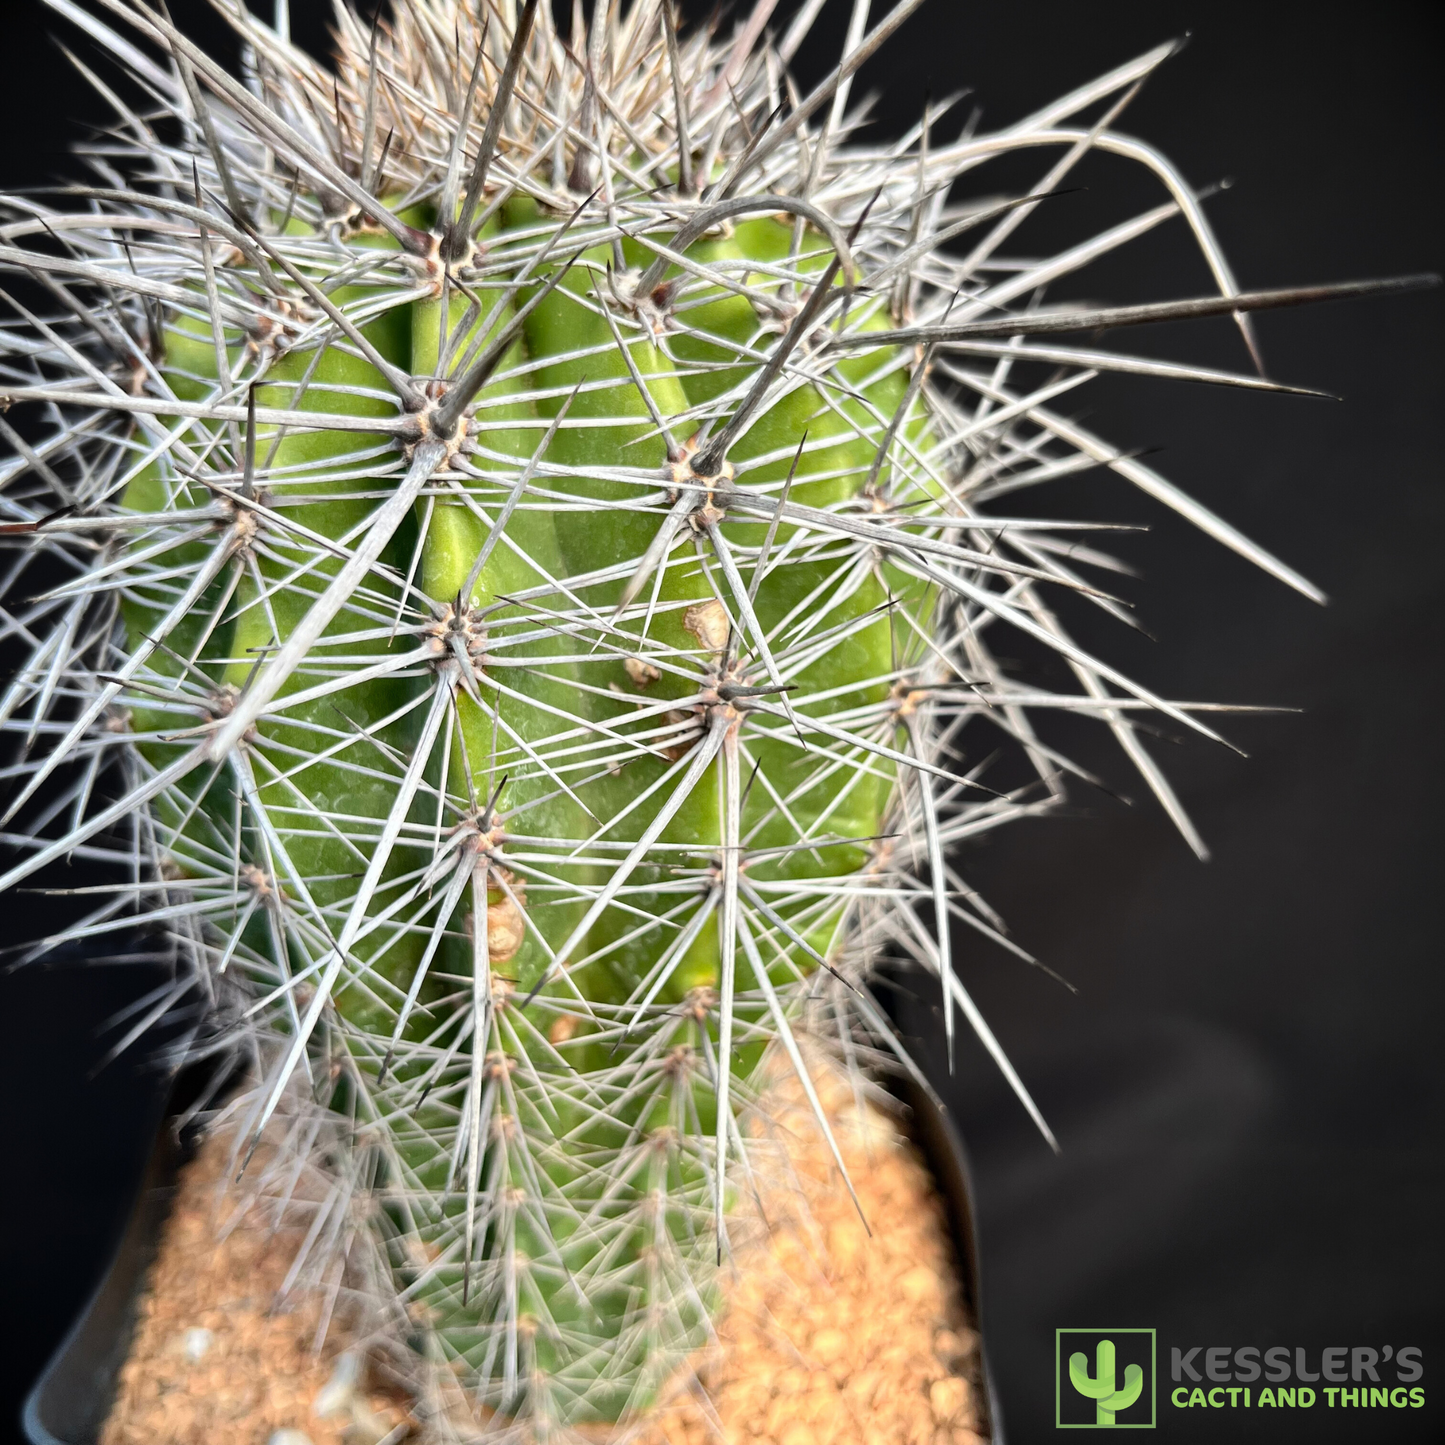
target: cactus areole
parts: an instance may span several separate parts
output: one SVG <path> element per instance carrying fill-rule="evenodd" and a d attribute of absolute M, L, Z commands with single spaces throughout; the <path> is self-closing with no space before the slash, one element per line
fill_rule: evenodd
<path fill-rule="evenodd" d="M 921 0 L 874 17 L 855 4 L 842 63 L 806 94 L 787 75 L 816 5 L 771 40 L 766 0 L 727 39 L 682 29 L 670 0 L 599 3 L 561 39 L 548 5 L 411 0 L 374 25 L 341 8 L 331 70 L 233 0 L 218 3 L 243 43 L 238 79 L 152 9 L 125 0 L 47 1 L 131 76 L 88 186 L 58 210 L 33 197 L 4 203 L 0 266 L 35 283 L 0 334 L 2 403 L 40 422 L 1 421 L 11 634 L 39 640 L 0 709 L 29 750 L 7 808 L 26 841 L 6 887 L 79 850 L 119 868 L 71 935 L 100 935 L 146 917 L 171 940 L 176 980 L 136 1021 L 190 1008 L 192 1052 L 243 1051 L 237 1171 L 280 1200 L 306 1169 L 326 1180 L 294 1279 L 348 1295 L 378 1345 L 428 1379 L 439 1422 L 459 1397 L 501 1429 L 625 1419 L 645 1407 L 709 1334 L 732 1204 L 748 1190 L 753 1142 L 741 1118 L 773 1058 L 809 1078 L 805 1048 L 901 1053 L 868 989 L 869 968 L 886 948 L 939 980 L 950 1047 L 963 1019 L 1048 1133 L 963 986 L 946 925 L 1020 953 L 944 856 L 950 842 L 1058 804 L 1071 765 L 1033 730 L 1050 707 L 1083 708 L 1109 728 L 1192 845 L 1203 847 L 1134 729 L 1143 714 L 1215 734 L 1070 641 L 1059 603 L 1120 607 L 1080 571 L 1111 564 L 1081 525 L 1009 516 L 997 498 L 1093 466 L 1111 470 L 1311 597 L 1311 585 L 1164 479 L 1068 419 L 1072 389 L 1104 370 L 1282 391 L 1262 378 L 1140 359 L 1076 334 L 1178 316 L 1234 316 L 1250 351 L 1249 311 L 1346 291 L 1239 293 L 1194 194 L 1156 153 L 1110 128 L 1122 104 L 1172 50 L 1164 45 L 1003 131 L 977 136 L 930 112 L 901 140 L 871 148 L 855 141 L 850 78 Z M 1046 286 L 1163 223 L 1192 230 L 1218 294 L 1101 311 L 1045 305 Z M 1156 175 L 1160 203 L 1045 260 L 1011 258 L 1009 237 L 1093 149 Z M 994 659 L 1022 634 L 1063 655 L 1078 692 L 1025 687 Z M 1000 197 L 972 174 L 1004 152 L 1038 153 L 1038 185 Z M 1000 742 L 1031 777 L 984 769 Z"/>

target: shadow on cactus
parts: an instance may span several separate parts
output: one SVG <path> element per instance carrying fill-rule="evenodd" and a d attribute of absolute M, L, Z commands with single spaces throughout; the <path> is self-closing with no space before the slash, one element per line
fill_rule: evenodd
<path fill-rule="evenodd" d="M 276 1146 L 249 1166 L 253 1186 L 282 1198 L 304 1165 L 332 1181 L 292 1277 L 369 1304 L 376 1337 L 442 1367 L 484 1412 L 568 1424 L 633 1415 L 709 1334 L 731 1204 L 749 1188 L 749 1142 L 738 1121 L 777 1056 L 812 1090 L 803 1046 L 909 1067 L 868 987 L 882 955 L 911 959 L 941 982 L 950 1049 L 960 1013 L 1046 1132 L 954 968 L 950 920 L 1026 958 L 946 858 L 953 842 L 1060 803 L 1072 765 L 1034 732 L 1039 713 L 1069 707 L 1106 725 L 1193 846 L 1204 848 L 1134 728 L 1142 710 L 1214 738 L 1195 710 L 1156 697 L 1071 641 L 1053 600 L 1069 593 L 1120 616 L 1120 603 L 1076 571 L 1111 567 L 1082 524 L 1014 518 L 991 509 L 1007 493 L 1105 466 L 1310 597 L 1316 589 L 1150 469 L 1066 419 L 1058 400 L 1108 370 L 1278 392 L 1263 376 L 1168 364 L 1059 337 L 1184 316 L 1233 315 L 1251 351 L 1249 311 L 1398 283 L 1240 294 L 1190 188 L 1153 151 L 1111 129 L 1119 111 L 1172 49 L 1164 45 L 1003 131 L 939 141 L 940 108 L 895 144 L 857 144 L 850 78 L 920 2 L 905 0 L 869 30 L 860 4 L 842 64 L 804 97 L 785 78 L 816 5 L 771 42 L 762 2 L 729 41 L 679 30 L 671 4 L 605 5 L 565 44 L 546 5 L 418 0 L 373 26 L 339 9 L 334 75 L 234 2 L 219 5 L 241 38 L 245 73 L 235 79 L 155 11 L 121 0 L 48 2 L 129 74 L 135 94 L 64 210 L 32 198 L 6 201 L 0 265 L 40 283 L 45 315 L 19 305 L 1 335 L 4 405 L 41 417 L 3 468 L 13 599 L 43 567 L 67 579 L 7 611 L 10 631 L 40 640 L 0 706 L 8 731 L 39 751 L 8 769 L 23 847 L 6 887 L 85 847 L 118 865 L 117 879 L 66 937 L 97 936 L 147 917 L 171 937 L 181 972 L 131 1032 L 178 1005 L 198 1010 L 192 1052 L 242 1051 L 253 1073 L 237 1101 L 239 1170 L 264 1130 Z M 1046 306 L 1046 286 L 1167 222 L 1189 226 L 1218 284 L 1211 298 L 1101 310 Z M 1006 257 L 1008 238 L 1094 148 L 1156 175 L 1163 203 L 1041 262 Z M 1021 632 L 1063 655 L 1080 690 L 1025 688 L 995 660 L 994 640 Z M 971 174 L 1002 154 L 1038 149 L 1041 176 L 1026 194 L 972 199 Z M 1001 736 L 1019 749 L 1033 779 L 995 792 L 984 764 Z"/>

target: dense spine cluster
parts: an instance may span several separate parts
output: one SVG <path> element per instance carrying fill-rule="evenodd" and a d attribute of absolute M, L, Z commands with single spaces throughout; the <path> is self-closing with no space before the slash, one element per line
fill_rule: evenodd
<path fill-rule="evenodd" d="M 1101 719 L 1197 851 L 1201 843 L 1134 728 L 1141 708 L 1212 737 L 1197 708 L 1161 700 L 1070 640 L 1050 597 L 1069 591 L 1123 618 L 1122 605 L 1078 570 L 1115 566 L 1074 524 L 1007 516 L 999 498 L 1087 468 L 1107 467 L 1310 597 L 1316 589 L 1161 477 L 1068 419 L 1058 400 L 1104 370 L 1282 391 L 1272 382 L 1055 339 L 1172 317 L 1234 314 L 1252 353 L 1248 311 L 1369 287 L 1240 294 L 1192 190 L 1154 151 L 1112 128 L 1165 45 L 1003 131 L 935 140 L 941 109 L 881 148 L 852 142 L 851 76 L 922 0 L 904 0 L 878 21 L 856 0 L 841 64 L 805 96 L 787 73 L 819 3 L 772 36 L 774 0 L 760 0 L 729 36 L 681 31 L 671 0 L 599 1 L 561 38 L 548 4 L 409 0 L 375 25 L 339 8 L 332 70 L 232 0 L 219 3 L 243 43 L 243 77 L 234 79 L 156 11 L 130 0 L 46 0 L 129 73 L 112 132 L 88 151 L 95 180 L 63 201 L 9 197 L 0 216 L 0 267 L 27 280 L 0 332 L 0 404 L 38 422 L 1 419 L 0 526 L 9 544 L 5 633 L 34 649 L 0 700 L 0 722 L 20 746 L 7 770 L 8 888 L 78 852 L 116 870 L 67 938 L 99 938 L 145 919 L 171 941 L 176 979 L 136 1015 L 128 1040 L 170 1009 L 195 1009 L 191 1050 L 243 1053 L 251 1080 L 234 1103 L 242 1188 L 285 1199 L 305 1176 L 311 1227 L 293 1278 L 373 1303 L 377 1333 L 409 1343 L 499 1429 L 631 1418 L 707 1336 L 730 1207 L 754 1167 L 740 1116 L 779 1057 L 810 1091 L 806 1048 L 905 1059 L 868 987 L 879 959 L 912 960 L 940 981 L 950 1047 L 962 1014 L 1047 1134 L 953 966 L 950 921 L 1020 954 L 947 858 L 955 841 L 1059 804 L 1071 765 L 1035 733 L 1039 711 L 1066 707 Z M 1045 305 L 1047 286 L 1171 219 L 1192 228 L 1219 292 L 1195 301 L 1095 310 Z M 1043 261 L 1010 259 L 1004 243 L 1091 148 L 1125 157 L 1158 176 L 1162 203 Z M 1022 632 L 1068 660 L 1077 693 L 1028 688 L 995 661 L 995 635 Z M 1001 154 L 1039 150 L 1039 184 L 1018 196 L 970 194 L 970 175 Z M 982 766 L 1001 737 L 1022 751 L 1033 781 L 996 792 Z M 456 1425 L 434 1390 L 434 1430 Z"/>

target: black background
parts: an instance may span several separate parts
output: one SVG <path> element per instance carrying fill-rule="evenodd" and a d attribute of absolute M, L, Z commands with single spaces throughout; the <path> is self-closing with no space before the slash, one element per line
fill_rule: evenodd
<path fill-rule="evenodd" d="M 1053 1437 L 1053 1339 L 1059 1325 L 1155 1326 L 1160 1332 L 1160 1438 L 1184 1440 L 1440 1440 L 1441 997 L 1440 768 L 1442 564 L 1439 293 L 1260 316 L 1259 331 L 1273 376 L 1342 393 L 1344 405 L 1116 377 L 1069 398 L 1090 427 L 1122 446 L 1158 448 L 1150 463 L 1323 586 L 1332 604 L 1320 610 L 1200 536 L 1112 475 L 1056 483 L 1032 504 L 1044 511 L 1149 523 L 1152 532 L 1119 544 L 1145 574 L 1124 584 L 1155 642 L 1086 612 L 1068 618 L 1078 637 L 1166 696 L 1281 704 L 1303 713 L 1232 719 L 1225 730 L 1251 757 L 1193 743 L 1153 743 L 1216 857 L 1195 862 L 1099 729 L 1060 729 L 1055 739 L 1136 803 L 1080 791 L 1070 817 L 1015 825 L 960 855 L 968 879 L 1006 915 L 1018 940 L 1079 987 L 1078 997 L 970 936 L 957 941 L 964 976 L 1064 1145 L 1053 1158 L 978 1047 L 966 1042 L 945 1092 L 972 1148 L 981 1217 L 987 1336 L 1014 1445 Z M 1440 7 L 1389 0 L 1345 11 L 1301 3 L 1056 1 L 986 6 L 934 0 L 864 73 L 853 94 L 880 86 L 880 134 L 908 125 L 922 104 L 967 84 L 983 114 L 986 127 L 1005 123 L 1166 38 L 1194 32 L 1119 124 L 1164 149 L 1194 185 L 1233 178 L 1208 211 L 1244 287 L 1440 270 Z M 0 979 L 0 1206 L 6 1329 L 0 1421 L 7 1420 L 99 1269 L 134 1177 L 151 1077 L 133 1060 L 86 1079 L 104 1020 L 143 985 L 142 970 L 31 970 Z M 1293 1419 L 1169 1407 L 1169 1345 L 1422 1346 L 1427 1409 L 1363 1415 L 1318 1407 Z M 46 37 L 87 45 L 34 0 L 6 0 L 0 183 L 34 185 L 66 172 L 65 148 L 104 113 Z M 1123 301 L 1205 293 L 1209 276 L 1176 220 L 1055 294 Z M 1076 174 L 1087 190 L 1041 209 L 1012 247 L 1028 253 L 1158 203 L 1159 189 L 1120 162 L 1098 157 Z M 1133 334 L 1131 348 L 1243 368 L 1239 337 L 1223 321 Z M 834 0 L 798 69 L 820 77 L 847 23 L 845 0 Z M 42 899 L 11 897 L 0 904 L 7 936 L 31 936 L 54 920 Z M 293 0 L 297 34 L 323 45 L 323 5 Z M 1042 158 L 982 185 L 1029 184 L 1048 166 Z M 195 32 L 208 26 L 202 4 L 171 4 Z M 933 1029 L 927 1001 L 904 1002 L 920 1035 Z M 1020 644 L 1020 663 L 1049 674 Z"/>

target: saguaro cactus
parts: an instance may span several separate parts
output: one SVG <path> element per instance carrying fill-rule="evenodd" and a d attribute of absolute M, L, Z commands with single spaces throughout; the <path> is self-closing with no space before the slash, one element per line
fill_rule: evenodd
<path fill-rule="evenodd" d="M 252 1078 L 233 1108 L 243 1184 L 284 1199 L 307 1169 L 322 1181 L 294 1279 L 362 1302 L 399 1363 L 426 1359 L 492 1418 L 570 1424 L 635 1413 L 708 1331 L 731 1199 L 747 1185 L 750 1146 L 738 1120 L 770 1055 L 788 1060 L 812 1095 L 801 1037 L 903 1056 L 867 986 L 877 957 L 911 958 L 940 980 L 949 1047 L 961 1014 L 1045 1129 L 958 976 L 948 923 L 1021 954 L 945 856 L 951 842 L 1059 804 L 1070 764 L 1034 731 L 1041 710 L 1081 707 L 1108 726 L 1192 845 L 1203 847 L 1134 729 L 1140 708 L 1213 738 L 1195 710 L 1158 698 L 1070 640 L 1055 598 L 1121 610 L 1077 569 L 1113 566 L 1081 525 L 1010 516 L 997 499 L 1089 467 L 1107 467 L 1311 597 L 1316 589 L 1158 475 L 1055 410 L 1056 401 L 1103 370 L 1282 392 L 1262 377 L 1162 363 L 1059 337 L 1182 316 L 1233 315 L 1251 347 L 1248 312 L 1328 293 L 1238 291 L 1193 192 L 1159 156 L 1109 129 L 1121 106 L 1172 50 L 1164 45 L 1002 132 L 939 141 L 940 108 L 896 143 L 855 145 L 850 78 L 921 1 L 905 0 L 870 29 L 859 2 L 839 67 L 804 96 L 786 75 L 817 5 L 772 42 L 763 0 L 729 38 L 682 32 L 670 1 L 599 2 L 563 36 L 539 0 L 409 0 L 374 25 L 340 7 L 330 71 L 234 0 L 218 0 L 243 45 L 239 79 L 136 0 L 46 0 L 128 72 L 113 132 L 90 151 L 96 179 L 60 209 L 32 196 L 5 201 L 0 265 L 37 283 L 0 333 L 0 401 L 37 425 L 0 420 L 12 635 L 35 642 L 0 711 L 28 752 L 8 773 L 24 851 L 5 888 L 83 849 L 119 871 L 68 937 L 96 937 L 145 919 L 171 941 L 177 974 L 127 1036 L 173 1008 L 193 1010 L 192 1052 L 239 1050 Z M 1190 228 L 1217 280 L 1216 296 L 1116 309 L 1045 308 L 1050 283 L 1169 220 Z M 1000 248 L 1091 148 L 1139 163 L 1163 185 L 1163 203 L 1045 260 L 1010 261 Z M 991 646 L 1000 629 L 1061 653 L 1081 690 L 1059 695 L 1012 678 Z M 1031 191 L 971 200 L 961 182 L 1000 153 L 1053 150 Z M 986 768 L 998 737 L 1016 745 L 1023 773 Z"/>
<path fill-rule="evenodd" d="M 1143 1369 L 1137 1364 L 1129 1364 L 1125 1370 L 1125 1383 L 1121 1389 L 1117 1383 L 1115 1344 L 1109 1340 L 1101 1340 L 1096 1347 L 1095 1375 L 1089 1376 L 1087 1356 L 1081 1352 L 1072 1353 L 1069 1360 L 1069 1377 L 1074 1388 L 1081 1394 L 1096 1401 L 1096 1425 L 1114 1426 L 1116 1413 L 1129 1407 L 1139 1399 L 1143 1384 Z"/>

